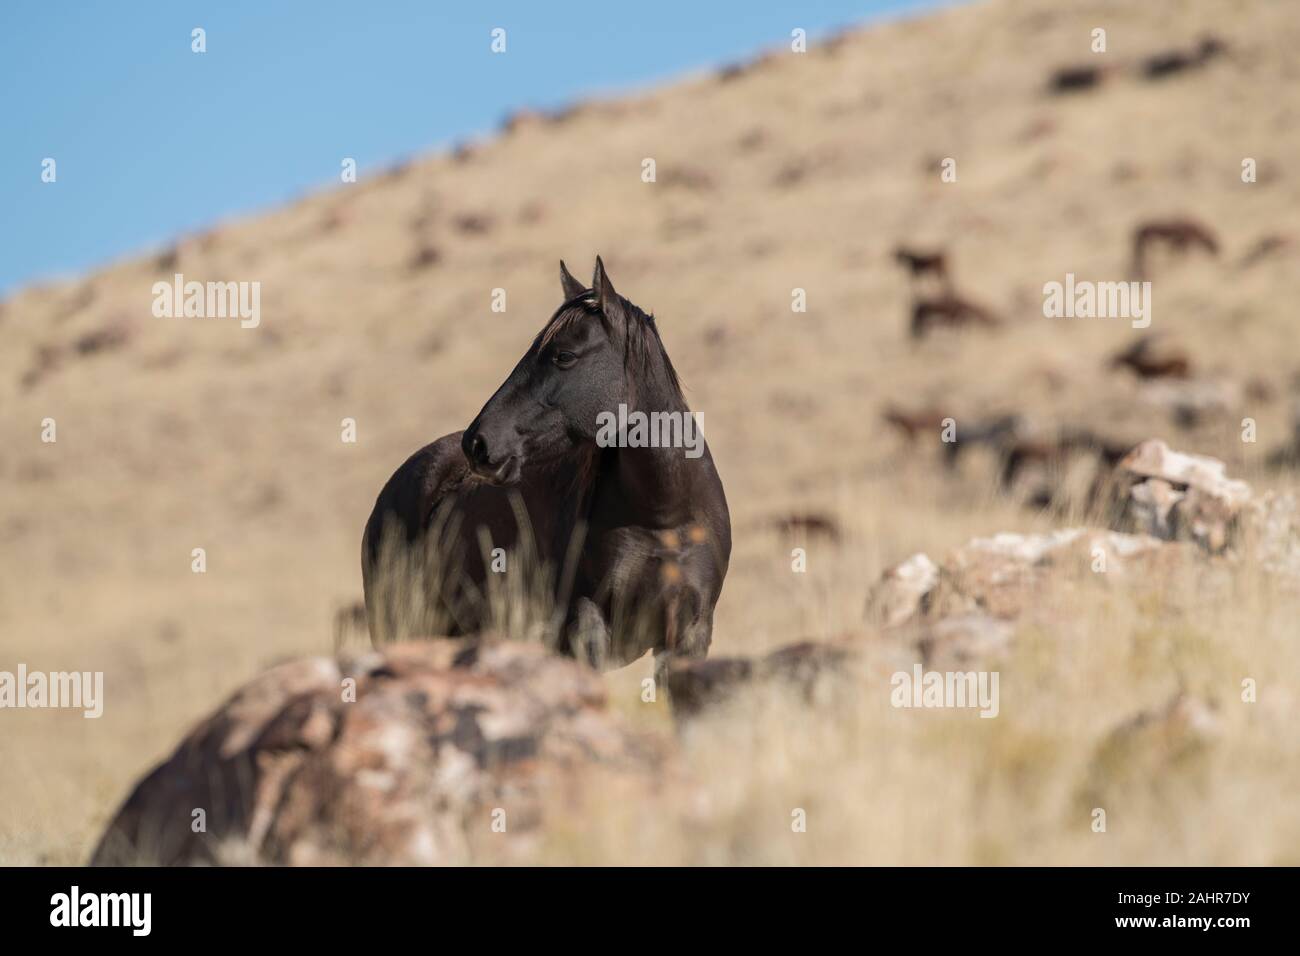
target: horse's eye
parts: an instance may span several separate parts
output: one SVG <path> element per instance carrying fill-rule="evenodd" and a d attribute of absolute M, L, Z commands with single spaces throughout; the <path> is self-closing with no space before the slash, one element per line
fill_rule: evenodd
<path fill-rule="evenodd" d="M 577 357 L 575 354 L 569 351 L 559 351 L 554 356 L 553 361 L 556 366 L 562 368 L 570 368 L 576 363 Z"/>

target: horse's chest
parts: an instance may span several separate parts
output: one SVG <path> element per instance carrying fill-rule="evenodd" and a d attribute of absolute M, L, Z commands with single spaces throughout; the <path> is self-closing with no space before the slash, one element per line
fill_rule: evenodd
<path fill-rule="evenodd" d="M 692 568 L 699 562 L 698 543 L 692 540 L 688 529 L 650 529 L 628 526 L 609 529 L 595 529 L 584 567 L 584 577 L 594 592 L 615 593 L 626 598 L 630 596 L 645 600 L 658 598 L 669 592 L 692 587 Z"/>

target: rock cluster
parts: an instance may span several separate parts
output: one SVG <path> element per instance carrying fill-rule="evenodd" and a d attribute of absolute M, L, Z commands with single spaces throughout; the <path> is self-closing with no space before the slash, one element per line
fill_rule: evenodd
<path fill-rule="evenodd" d="M 1122 519 L 1126 525 L 1165 540 L 1193 540 L 1211 553 L 1222 553 L 1235 541 L 1245 508 L 1253 502 L 1249 484 L 1226 477 L 1224 463 L 1213 458 L 1173 451 L 1162 441 L 1150 440 L 1133 449 L 1117 466 L 1119 480 L 1127 484 L 1125 507 Z"/>
<path fill-rule="evenodd" d="M 1227 477 L 1224 463 L 1213 458 L 1170 450 L 1164 442 L 1152 440 L 1137 446 L 1116 468 L 1115 485 L 1118 496 L 1117 527 L 1148 534 L 1167 541 L 1191 541 L 1210 554 L 1257 562 L 1262 568 L 1293 583 L 1300 580 L 1300 522 L 1293 494 L 1255 493 L 1246 482 Z"/>
<path fill-rule="evenodd" d="M 305 659 L 274 667 L 250 682 L 185 738 L 174 754 L 139 783 L 109 825 L 91 861 L 94 865 L 239 863 L 284 864 L 465 864 L 484 858 L 511 860 L 511 849 L 524 850 L 556 806 L 580 810 L 584 795 L 627 786 L 634 798 L 647 799 L 665 774 L 668 755 L 656 739 L 632 733 L 606 706 L 604 682 L 596 671 L 523 643 L 484 640 L 414 642 L 341 664 L 328 659 Z"/>
<path fill-rule="evenodd" d="M 807 688 L 812 678 L 857 655 L 864 641 L 882 637 L 898 642 L 929 669 L 958 670 L 995 664 L 1007 654 L 1016 628 L 1028 622 L 1051 628 L 1057 600 L 1073 589 L 1124 583 L 1143 586 L 1179 569 L 1210 573 L 1221 559 L 1254 560 L 1267 569 L 1300 579 L 1300 537 L 1294 498 L 1254 494 L 1247 483 L 1228 477 L 1223 461 L 1175 451 L 1157 439 L 1141 443 L 1118 462 L 1109 481 L 1114 499 L 1112 528 L 1068 528 L 1041 534 L 1002 533 L 969 541 L 937 561 L 920 552 L 887 569 L 868 594 L 865 613 L 872 635 L 825 644 L 796 644 L 761 659 L 718 659 L 674 664 L 668 681 L 680 716 L 693 716 L 748 682 L 793 679 Z"/>

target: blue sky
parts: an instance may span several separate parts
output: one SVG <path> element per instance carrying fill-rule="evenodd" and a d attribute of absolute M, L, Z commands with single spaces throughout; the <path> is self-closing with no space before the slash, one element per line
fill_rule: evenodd
<path fill-rule="evenodd" d="M 66 276 L 155 247 L 226 217 L 276 205 L 337 180 L 342 157 L 355 157 L 361 174 L 492 129 L 508 111 L 522 107 L 552 107 L 586 95 L 645 86 L 697 69 L 743 58 L 788 40 L 792 28 L 803 27 L 813 39 L 843 25 L 922 11 L 936 0 L 747 0 L 685 0 L 487 3 L 443 0 L 274 2 L 270 0 L 132 0 L 121 2 L 0 0 L 0 295 L 32 281 Z M 506 29 L 507 53 L 491 53 L 491 30 Z M 191 52 L 191 30 L 206 30 L 207 53 Z M 57 182 L 41 182 L 42 160 L 56 160 Z"/>

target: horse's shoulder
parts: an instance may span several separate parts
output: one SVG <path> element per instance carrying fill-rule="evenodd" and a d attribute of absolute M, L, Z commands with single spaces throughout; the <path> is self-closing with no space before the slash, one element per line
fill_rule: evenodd
<path fill-rule="evenodd" d="M 469 470 L 460 447 L 461 432 L 455 432 L 431 442 L 410 455 L 392 475 L 381 491 L 370 519 L 367 532 L 377 547 L 379 533 L 388 521 L 395 519 L 404 527 L 408 536 L 413 536 L 426 524 L 428 517 L 442 499 L 457 489 L 468 478 Z"/>
<path fill-rule="evenodd" d="M 462 430 L 441 437 L 425 446 L 414 454 L 408 462 L 425 492 L 439 497 L 459 485 L 469 474 L 469 467 L 461 448 Z"/>

